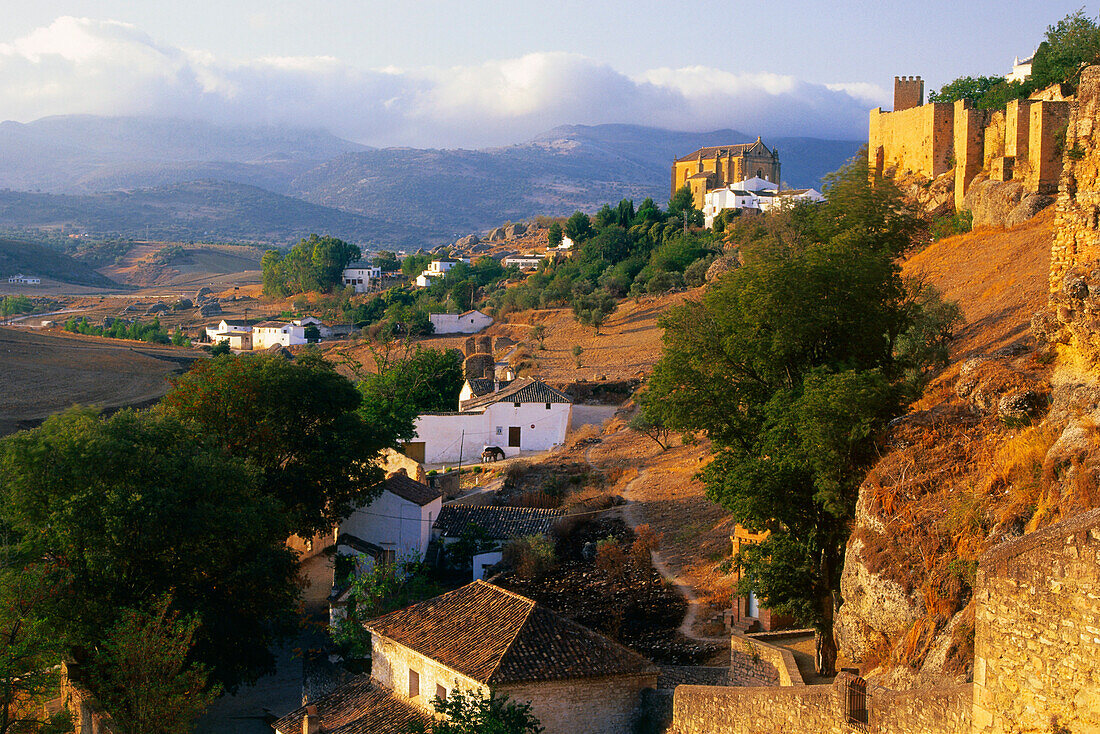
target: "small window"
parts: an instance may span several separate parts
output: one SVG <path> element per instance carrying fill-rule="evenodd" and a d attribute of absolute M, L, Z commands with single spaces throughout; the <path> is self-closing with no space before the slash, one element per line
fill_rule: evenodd
<path fill-rule="evenodd" d="M 447 690 L 444 686 L 437 684 L 436 689 L 436 697 L 443 701 L 447 701 Z"/>
<path fill-rule="evenodd" d="M 551 403 L 547 402 L 544 407 L 548 410 L 552 409 L 551 408 Z"/>
<path fill-rule="evenodd" d="M 514 405 L 515 408 L 519 408 L 521 407 L 521 403 L 519 402 L 515 402 Z"/>
<path fill-rule="evenodd" d="M 412 698 L 419 696 L 419 673 L 411 668 L 409 671 L 409 697 Z"/>

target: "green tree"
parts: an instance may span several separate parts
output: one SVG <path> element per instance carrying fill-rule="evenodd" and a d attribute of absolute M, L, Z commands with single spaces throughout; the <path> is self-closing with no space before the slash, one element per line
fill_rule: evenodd
<path fill-rule="evenodd" d="M 285 543 L 289 529 L 278 501 L 258 491 L 257 473 L 247 463 L 231 457 L 194 426 L 158 412 L 123 411 L 104 419 L 88 409 L 74 409 L 47 419 L 40 427 L 8 436 L 0 444 L 0 520 L 25 557 L 39 559 L 68 576 L 53 618 L 58 629 L 63 629 L 69 652 L 79 664 L 94 660 L 106 633 L 119 621 L 122 609 L 142 609 L 154 599 L 171 592 L 174 611 L 199 620 L 191 660 L 209 666 L 213 679 L 228 689 L 270 670 L 274 662 L 270 647 L 297 629 L 297 562 Z"/>
<path fill-rule="evenodd" d="M 577 211 L 572 214 L 566 222 L 563 228 L 564 234 L 570 238 L 578 246 L 593 233 L 591 222 L 587 214 Z"/>
<path fill-rule="evenodd" d="M 18 314 L 31 313 L 34 309 L 34 304 L 30 299 L 24 296 L 8 296 L 0 299 L 0 316 L 6 317 Z"/>
<path fill-rule="evenodd" d="M 766 235 L 763 246 L 747 248 L 747 263 L 712 286 L 700 302 L 674 307 L 661 319 L 666 347 L 650 381 L 651 395 L 668 427 L 686 432 L 702 431 L 713 440 L 713 461 L 702 471 L 709 497 L 729 510 L 734 520 L 752 531 L 770 531 L 766 541 L 740 554 L 738 561 L 744 570 L 742 591 L 755 591 L 769 606 L 818 629 L 818 667 L 824 674 L 834 670 L 836 649 L 831 626 L 838 605 L 841 564 L 861 479 L 876 455 L 876 441 L 887 421 L 900 410 L 905 386 L 897 351 L 900 339 L 913 326 L 912 298 L 901 278 L 897 258 L 908 245 L 917 224 L 909 206 L 891 182 L 870 183 L 863 163 L 854 161 L 828 180 L 829 200 L 822 208 L 794 222 L 796 228 L 780 245 Z"/>
<path fill-rule="evenodd" d="M 195 721 L 220 694 L 219 686 L 207 686 L 209 672 L 205 666 L 190 659 L 195 634 L 200 625 L 198 617 L 182 618 L 171 607 L 171 597 L 166 595 L 152 603 L 148 611 L 124 610 L 120 618 L 107 634 L 88 670 L 88 683 L 112 717 L 114 727 L 118 734 L 189 734 Z"/>
<path fill-rule="evenodd" d="M 548 229 L 548 246 L 551 248 L 556 248 L 561 245 L 563 234 L 562 226 L 557 222 L 553 222 Z"/>
<path fill-rule="evenodd" d="M 1025 88 L 1029 92 L 1043 89 L 1053 84 L 1061 82 L 1067 83 L 1075 90 L 1080 68 L 1100 61 L 1100 28 L 1094 19 L 1085 15 L 1083 9 L 1068 15 L 1057 23 L 1047 28 L 1045 39 L 1039 46 L 1033 58 L 1031 76 Z"/>
<path fill-rule="evenodd" d="M 577 368 L 580 368 L 582 364 L 581 358 L 584 352 L 584 349 L 580 344 L 572 346 L 571 353 L 574 359 Z"/>
<path fill-rule="evenodd" d="M 592 326 L 598 335 L 600 328 L 617 308 L 617 301 L 605 290 L 600 289 L 574 299 L 573 306 L 574 317 L 581 325 Z"/>
<path fill-rule="evenodd" d="M 995 87 L 1006 82 L 1002 77 L 978 76 L 980 77 L 962 76 L 943 86 L 939 90 L 930 92 L 928 96 L 928 102 L 951 103 L 962 100 L 969 100 L 977 107 L 986 95 Z"/>
<path fill-rule="evenodd" d="M 377 347 L 371 347 L 372 371 L 360 371 L 358 389 L 361 395 L 359 411 L 364 423 L 388 426 L 393 435 L 390 445 L 396 446 L 396 440 L 409 440 L 415 436 L 414 422 L 417 416 L 426 412 L 456 410 L 463 382 L 463 358 L 459 351 L 430 349 L 405 343 L 391 342 Z"/>
<path fill-rule="evenodd" d="M 539 734 L 544 730 L 531 712 L 531 704 L 511 701 L 507 696 L 499 697 L 492 693 L 487 698 L 477 693 L 455 689 L 450 692 L 446 700 L 434 696 L 432 706 L 440 716 L 426 724 L 415 721 L 407 730 L 413 734 Z"/>
<path fill-rule="evenodd" d="M 529 338 L 537 341 L 540 349 L 545 349 L 544 341 L 547 335 L 547 330 L 545 324 L 536 324 L 529 329 Z"/>
<path fill-rule="evenodd" d="M 63 633 L 52 624 L 49 607 L 55 603 L 64 579 L 39 564 L 15 563 L 0 570 L 0 734 L 31 732 L 50 734 L 72 731 L 67 710 L 52 716 L 45 715 L 43 704 L 56 695 L 59 679 L 57 668 L 64 655 Z"/>
<path fill-rule="evenodd" d="M 383 272 L 390 271 L 400 270 L 401 264 L 393 251 L 381 250 L 371 260 L 371 264 L 375 267 L 381 268 Z"/>
<path fill-rule="evenodd" d="M 594 226 L 598 229 L 602 229 L 615 224 L 617 220 L 617 213 L 608 204 L 604 204 L 602 208 L 597 212 L 593 220 Z"/>
<path fill-rule="evenodd" d="M 381 449 L 394 444 L 397 427 L 390 422 L 365 422 L 358 412 L 361 396 L 355 385 L 317 355 L 301 355 L 295 362 L 269 355 L 243 355 L 197 361 L 188 372 L 172 380 L 172 388 L 161 402 L 161 409 L 189 422 L 233 456 L 260 470 L 262 491 L 278 501 L 291 530 L 304 538 L 328 528 L 348 515 L 357 504 L 371 500 L 383 475 L 373 461 Z"/>
<path fill-rule="evenodd" d="M 704 220 L 702 212 L 694 206 L 694 198 L 689 186 L 685 184 L 677 190 L 668 203 L 668 217 L 677 221 L 681 228 L 685 224 L 696 226 L 702 226 Z"/>

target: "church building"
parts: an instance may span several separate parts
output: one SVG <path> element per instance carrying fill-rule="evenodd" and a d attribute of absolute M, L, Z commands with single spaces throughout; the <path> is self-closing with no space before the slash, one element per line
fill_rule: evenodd
<path fill-rule="evenodd" d="M 695 208 L 703 210 L 705 202 L 705 196 L 708 191 L 725 187 L 734 183 L 757 177 L 773 183 L 778 187 L 780 182 L 780 166 L 778 150 L 768 148 L 759 137 L 752 143 L 720 146 L 704 147 L 676 160 L 672 165 L 671 196 L 684 185 L 688 185 L 692 192 Z"/>

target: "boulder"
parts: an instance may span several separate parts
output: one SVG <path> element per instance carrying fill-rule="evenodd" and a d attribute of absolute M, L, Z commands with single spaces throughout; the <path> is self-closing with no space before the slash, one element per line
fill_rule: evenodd
<path fill-rule="evenodd" d="M 168 312 L 170 308 L 166 303 L 162 302 L 157 302 L 151 306 L 146 310 L 146 314 L 155 314 Z"/>
<path fill-rule="evenodd" d="M 210 288 L 206 287 L 202 287 L 196 292 L 195 300 L 200 300 L 213 292 Z"/>
<path fill-rule="evenodd" d="M 705 277 L 707 283 L 713 283 L 725 275 L 737 269 L 740 265 L 739 257 L 735 254 L 728 254 L 718 258 L 708 267 Z"/>
<path fill-rule="evenodd" d="M 497 227 L 489 232 L 486 238 L 490 241 L 495 242 L 503 241 L 507 239 L 504 227 Z"/>
<path fill-rule="evenodd" d="M 279 357 L 289 360 L 293 356 L 287 348 L 280 344 L 273 344 L 265 350 L 265 353 L 272 356 Z"/>
<path fill-rule="evenodd" d="M 512 239 L 524 235 L 528 230 L 527 226 L 522 223 L 513 223 L 515 224 L 510 224 L 504 227 L 505 239 Z"/>
<path fill-rule="evenodd" d="M 174 304 L 173 308 L 176 310 L 184 310 L 193 308 L 194 304 L 192 300 L 187 298 L 181 298 Z"/>
<path fill-rule="evenodd" d="M 481 239 L 477 234 L 469 234 L 457 240 L 454 244 L 455 247 L 464 249 L 469 248 L 480 243 Z"/>
<path fill-rule="evenodd" d="M 988 179 L 975 179 L 965 197 L 963 206 L 971 211 L 973 226 L 1010 227 L 1024 222 L 1054 202 L 1054 198 L 1025 190 L 1024 185 L 1017 181 L 1002 182 Z"/>
<path fill-rule="evenodd" d="M 216 301 L 204 304 L 200 307 L 199 312 L 201 316 L 206 317 L 214 316 L 223 314 L 220 304 Z"/>

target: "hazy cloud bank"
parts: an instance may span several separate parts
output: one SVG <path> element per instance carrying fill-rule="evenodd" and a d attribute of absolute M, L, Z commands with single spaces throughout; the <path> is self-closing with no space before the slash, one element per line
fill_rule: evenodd
<path fill-rule="evenodd" d="M 810 84 L 789 76 L 746 71 L 735 73 L 707 67 L 658 68 L 632 78 L 592 58 L 566 53 L 541 53 L 447 69 L 358 69 L 331 57 L 228 59 L 160 43 L 134 26 L 120 22 L 64 17 L 21 38 L 0 45 L 0 115 L 23 122 L 54 114 L 155 115 L 203 119 L 219 123 L 274 124 L 327 128 L 337 135 L 368 144 L 444 147 L 473 147 L 518 142 L 558 124 L 632 123 L 684 130 L 705 130 L 732 127 L 749 133 L 859 139 L 866 135 L 867 108 L 889 102 L 885 90 L 867 83 Z"/>

